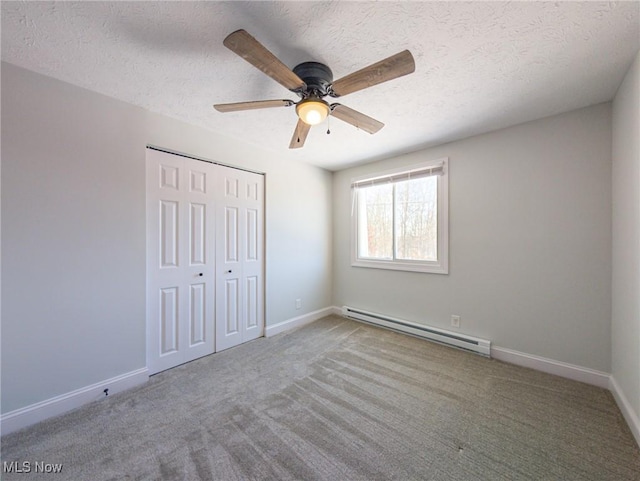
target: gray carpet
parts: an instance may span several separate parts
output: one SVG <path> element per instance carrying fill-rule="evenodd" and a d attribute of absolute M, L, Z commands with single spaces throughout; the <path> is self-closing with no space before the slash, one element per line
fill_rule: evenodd
<path fill-rule="evenodd" d="M 640 480 L 640 452 L 609 391 L 488 359 L 334 316 L 272 338 L 264 338 L 153 376 L 147 384 L 2 438 L 2 461 L 64 463 L 61 475 L 4 474 L 2 479 L 129 480 L 173 479 L 178 480 L 559 480 Z"/>

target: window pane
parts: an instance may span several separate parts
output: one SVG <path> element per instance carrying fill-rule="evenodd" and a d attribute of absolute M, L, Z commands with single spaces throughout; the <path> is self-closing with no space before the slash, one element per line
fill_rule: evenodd
<path fill-rule="evenodd" d="M 357 188 L 358 199 L 358 258 L 392 259 L 393 249 L 393 184 Z"/>
<path fill-rule="evenodd" d="M 406 260 L 437 261 L 437 175 L 403 182 L 396 183 L 396 258 Z"/>

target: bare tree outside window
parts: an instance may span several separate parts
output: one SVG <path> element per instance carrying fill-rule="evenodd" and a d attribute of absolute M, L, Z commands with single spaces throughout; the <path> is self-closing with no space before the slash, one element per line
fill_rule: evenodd
<path fill-rule="evenodd" d="M 396 258 L 411 260 L 437 260 L 437 177 L 433 176 L 408 181 L 395 184 L 395 208 Z"/>
<path fill-rule="evenodd" d="M 372 259 L 437 260 L 437 176 L 431 176 L 401 182 L 363 187 L 358 187 L 358 257 Z"/>
<path fill-rule="evenodd" d="M 393 259 L 393 184 L 388 184 L 358 189 L 359 220 L 359 256 L 364 258 L 387 259 Z"/>

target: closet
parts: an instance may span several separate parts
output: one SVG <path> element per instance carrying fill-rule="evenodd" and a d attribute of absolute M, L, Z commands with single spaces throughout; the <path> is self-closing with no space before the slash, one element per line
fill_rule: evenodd
<path fill-rule="evenodd" d="M 146 158 L 147 266 L 147 367 L 152 374 L 262 336 L 264 332 L 264 175 L 215 164 L 147 147 Z"/>

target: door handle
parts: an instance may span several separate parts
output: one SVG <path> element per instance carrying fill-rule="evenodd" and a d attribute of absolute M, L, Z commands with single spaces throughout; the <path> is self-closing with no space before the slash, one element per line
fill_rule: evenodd
<path fill-rule="evenodd" d="M 228 270 L 227 273 L 232 273 L 232 270 Z"/>

